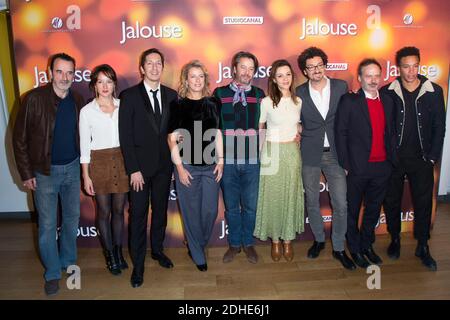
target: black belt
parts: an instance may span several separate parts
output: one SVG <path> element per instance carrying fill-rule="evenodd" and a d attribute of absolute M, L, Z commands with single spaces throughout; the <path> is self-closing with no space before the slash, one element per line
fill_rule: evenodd
<path fill-rule="evenodd" d="M 324 147 L 323 150 L 323 152 L 330 152 L 330 147 Z"/>

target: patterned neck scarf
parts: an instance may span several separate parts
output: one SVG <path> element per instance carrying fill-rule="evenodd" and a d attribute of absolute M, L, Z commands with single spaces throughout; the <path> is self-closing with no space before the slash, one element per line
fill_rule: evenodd
<path fill-rule="evenodd" d="M 234 91 L 235 93 L 233 99 L 233 107 L 236 103 L 241 102 L 243 106 L 247 106 L 247 103 L 245 93 L 251 90 L 251 85 L 246 85 L 238 84 L 238 83 L 234 81 L 230 83 L 230 89 Z"/>

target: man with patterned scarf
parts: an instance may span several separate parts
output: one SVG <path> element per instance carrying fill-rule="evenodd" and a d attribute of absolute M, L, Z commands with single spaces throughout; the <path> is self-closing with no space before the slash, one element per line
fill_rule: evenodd
<path fill-rule="evenodd" d="M 231 262 L 240 251 L 242 246 L 249 263 L 257 263 L 258 257 L 254 247 L 253 233 L 255 225 L 259 180 L 259 172 L 260 168 L 258 152 L 258 128 L 260 112 L 260 102 L 265 95 L 263 90 L 251 85 L 255 73 L 258 69 L 258 59 L 251 53 L 242 51 L 235 54 L 232 59 L 233 80 L 229 85 L 216 88 L 213 95 L 221 100 L 220 125 L 224 138 L 224 151 L 225 163 L 221 185 L 222 189 L 225 207 L 225 216 L 228 226 L 228 238 L 229 248 L 222 259 L 224 263 Z"/>

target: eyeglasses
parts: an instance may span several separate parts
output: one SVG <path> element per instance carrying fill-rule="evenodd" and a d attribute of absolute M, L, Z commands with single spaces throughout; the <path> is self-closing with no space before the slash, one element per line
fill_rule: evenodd
<path fill-rule="evenodd" d="M 320 70 L 324 68 L 326 66 L 322 63 L 319 64 L 314 66 L 315 65 L 306 66 L 306 69 L 309 71 L 314 71 L 316 68 Z"/>

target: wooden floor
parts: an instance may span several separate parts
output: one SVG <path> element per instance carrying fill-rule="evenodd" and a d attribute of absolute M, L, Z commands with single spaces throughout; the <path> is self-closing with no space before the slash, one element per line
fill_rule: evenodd
<path fill-rule="evenodd" d="M 35 224 L 23 219 L 0 219 L 0 299 L 193 299 L 345 299 L 450 299 L 450 203 L 439 203 L 437 218 L 430 242 L 430 250 L 438 264 L 438 272 L 428 271 L 413 254 L 416 244 L 411 233 L 402 234 L 401 258 L 394 262 L 385 255 L 389 239 L 388 235 L 378 236 L 374 247 L 384 260 L 381 270 L 381 289 L 368 290 L 366 283 L 369 275 L 362 269 L 351 271 L 344 270 L 338 262 L 331 257 L 330 242 L 317 260 L 306 259 L 306 252 L 311 242 L 295 243 L 295 259 L 290 263 L 283 261 L 276 263 L 271 260 L 269 245 L 256 247 L 261 259 L 256 265 L 249 264 L 242 253 L 231 264 L 222 264 L 222 256 L 227 248 L 223 247 L 208 248 L 208 272 L 199 272 L 189 258 L 185 249 L 177 248 L 166 249 L 167 255 L 172 258 L 176 268 L 169 270 L 161 268 L 155 261 L 147 258 L 144 285 L 136 289 L 131 288 L 129 281 L 131 273 L 130 268 L 119 276 L 113 276 L 106 271 L 100 249 L 79 249 L 79 265 L 81 269 L 81 290 L 69 290 L 66 286 L 65 276 L 60 283 L 61 289 L 58 295 L 51 298 L 46 297 L 43 290 L 43 269 L 37 256 L 35 240 L 36 232 Z M 126 258 L 130 261 L 127 253 Z"/>

